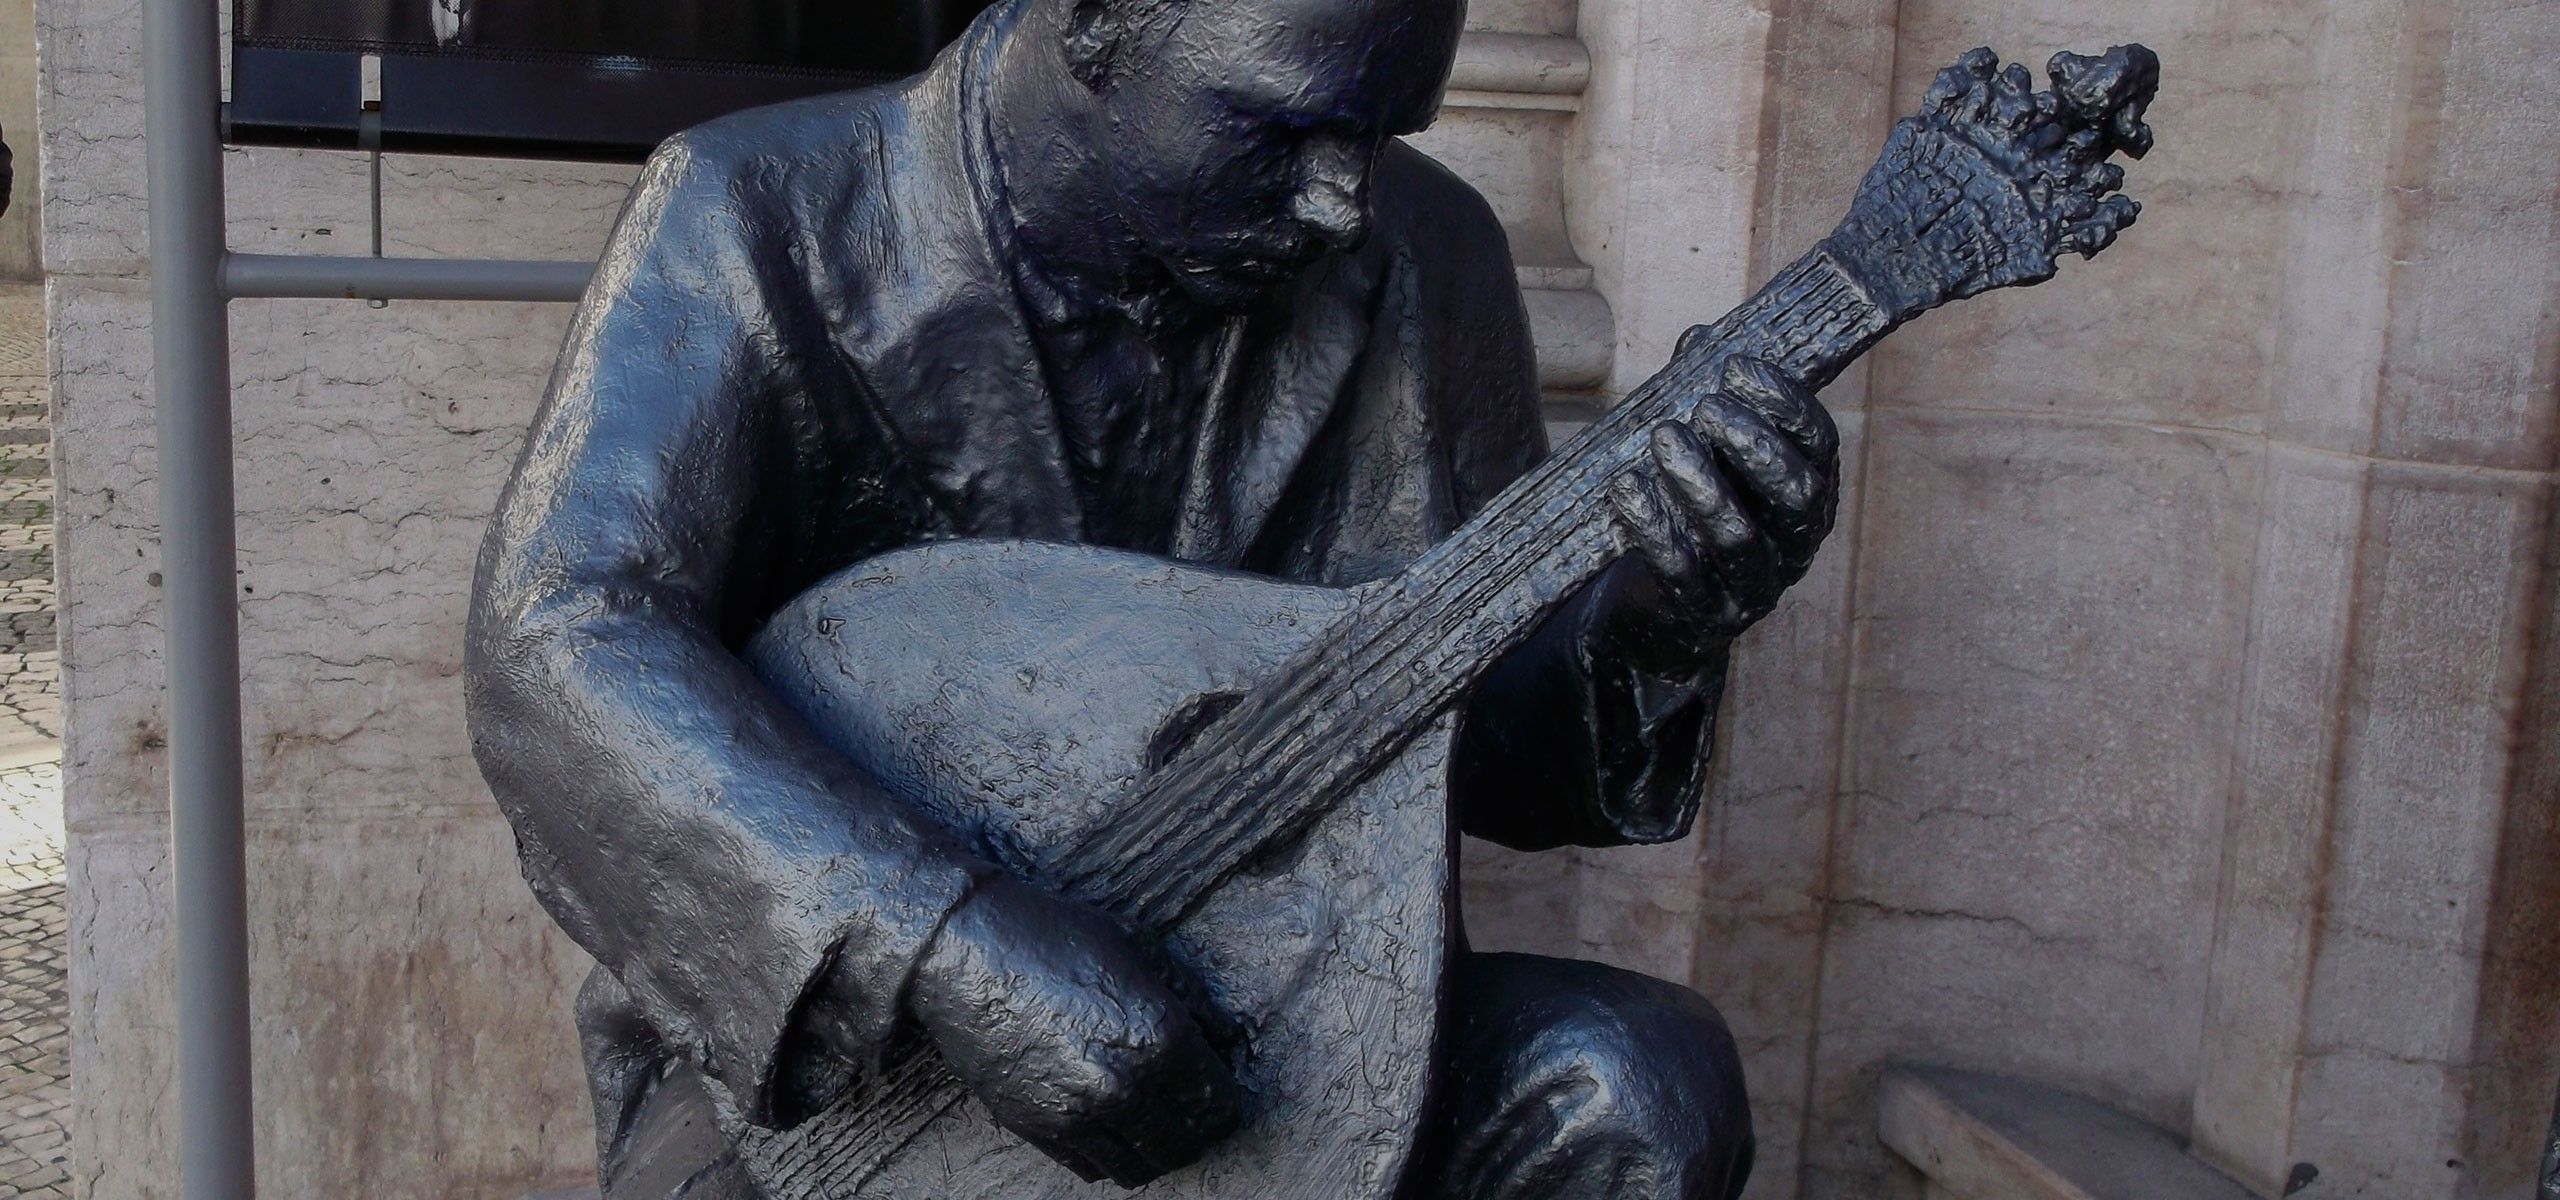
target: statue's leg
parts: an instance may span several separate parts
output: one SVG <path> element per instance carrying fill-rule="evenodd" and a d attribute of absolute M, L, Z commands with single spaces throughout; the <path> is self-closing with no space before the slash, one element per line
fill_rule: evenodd
<path fill-rule="evenodd" d="M 670 1054 L 615 980 L 598 968 L 581 991 L 578 1002 L 578 1025 L 596 1111 L 599 1181 L 605 1200 L 763 1200 L 718 1128 L 709 1096 L 692 1066 Z"/>
<path fill-rule="evenodd" d="M 1416 1200 L 1726 1200 L 1739 1196 L 1751 1170 L 1754 1144 L 1738 1054 L 1724 1021 L 1706 1001 L 1685 988 L 1597 964 L 1516 954 L 1468 954 L 1453 965 L 1450 1019 L 1444 1029 L 1444 1075 L 1418 1171 L 1407 1193 Z"/>

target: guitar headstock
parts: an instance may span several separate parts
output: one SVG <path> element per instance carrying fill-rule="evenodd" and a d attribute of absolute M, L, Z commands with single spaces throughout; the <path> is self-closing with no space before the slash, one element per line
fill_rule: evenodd
<path fill-rule="evenodd" d="M 2068 253 L 2094 257 L 2135 221 L 2141 206 L 2120 192 L 2125 171 L 2111 160 L 2118 152 L 2139 160 L 2154 143 L 2143 117 L 2158 88 L 2159 61 L 2151 49 L 2129 44 L 2094 57 L 2060 53 L 2048 65 L 2052 87 L 2038 92 L 2025 66 L 2006 66 L 1989 48 L 1972 51 L 1936 78 L 1919 113 L 1898 123 L 1845 219 L 1826 244 L 1898 321 L 1954 299 L 2050 279 Z"/>

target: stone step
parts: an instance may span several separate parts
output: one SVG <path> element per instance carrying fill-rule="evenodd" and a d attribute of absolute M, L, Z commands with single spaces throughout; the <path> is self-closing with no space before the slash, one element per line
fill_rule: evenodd
<path fill-rule="evenodd" d="M 2251 1191 L 2186 1153 L 2180 1141 L 2169 1133 L 2075 1094 L 2013 1078 L 1939 1068 L 1910 1067 L 1889 1069 L 1880 1088 L 1879 1124 L 1883 1142 L 1928 1177 L 1930 1200 L 2259 1200 Z"/>
<path fill-rule="evenodd" d="M 1462 38 L 1443 101 L 1446 107 L 1545 109 L 1570 112 L 1580 110 L 1580 97 L 1589 83 L 1591 64 L 1586 47 L 1575 37 L 1491 32 L 1467 32 Z"/>

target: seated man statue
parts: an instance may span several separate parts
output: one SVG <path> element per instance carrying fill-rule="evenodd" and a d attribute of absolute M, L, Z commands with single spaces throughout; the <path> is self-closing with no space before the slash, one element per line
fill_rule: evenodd
<path fill-rule="evenodd" d="M 1213 1169 L 1220 1146 L 1253 1123 L 1252 1045 L 1204 1001 L 1196 964 L 1013 863 L 884 782 L 893 763 L 861 761 L 818 736 L 797 693 L 752 668 L 746 649 L 788 604 L 837 572 L 908 548 L 986 540 L 1092 547 L 1352 593 L 1402 572 L 1546 456 L 1531 344 L 1502 229 L 1473 190 L 1398 139 L 1431 121 L 1460 39 L 1463 0 L 1006 0 L 913 80 L 732 115 L 669 140 L 644 170 L 584 302 L 483 549 L 466 677 L 475 749 L 542 905 L 599 964 L 579 1006 L 607 1198 L 806 1196 L 757 1175 L 741 1146 L 812 1121 L 902 1045 L 923 1044 L 1002 1129 L 1083 1178 L 1130 1186 Z M 1803 571 L 1832 522 L 1836 466 L 1831 428 L 1800 382 L 1746 359 L 1687 392 L 1712 420 L 1660 425 L 1614 498 L 1629 552 L 1548 607 L 1458 701 L 1444 773 L 1448 808 L 1463 831 L 1520 849 L 1667 842 L 1691 827 L 1730 645 Z M 1683 988 L 1590 963 L 1467 951 L 1453 923 L 1434 924 L 1436 1034 L 1374 1050 L 1377 1063 L 1428 1062 L 1431 1081 L 1372 1195 L 1484 1200 L 1728 1200 L 1749 1176 L 1754 1143 L 1734 1041 L 1712 1007 Z M 1056 715 L 1090 722 L 1122 699 L 1096 693 Z M 1237 1200 L 1315 1190 L 1201 1183 Z M 1447 874 L 1445 833 L 1422 862 L 1380 868 Z M 1055 648 L 1061 658 L 1120 652 L 1099 640 Z"/>

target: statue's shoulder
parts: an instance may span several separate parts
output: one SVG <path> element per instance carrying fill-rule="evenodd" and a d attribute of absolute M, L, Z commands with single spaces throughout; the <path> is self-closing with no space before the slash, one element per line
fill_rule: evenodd
<path fill-rule="evenodd" d="M 1493 262 L 1509 270 L 1508 238 L 1492 207 L 1475 188 L 1443 164 L 1398 138 L 1383 147 L 1373 178 L 1372 204 L 1378 232 L 1389 242 L 1412 248 L 1426 261 Z"/>
<path fill-rule="evenodd" d="M 826 94 L 739 111 L 690 128 L 666 139 L 651 155 L 638 185 L 733 199 L 747 191 L 784 198 L 805 197 L 842 189 L 880 162 L 909 120 L 910 99 L 904 86 L 894 84 L 852 91 Z"/>

